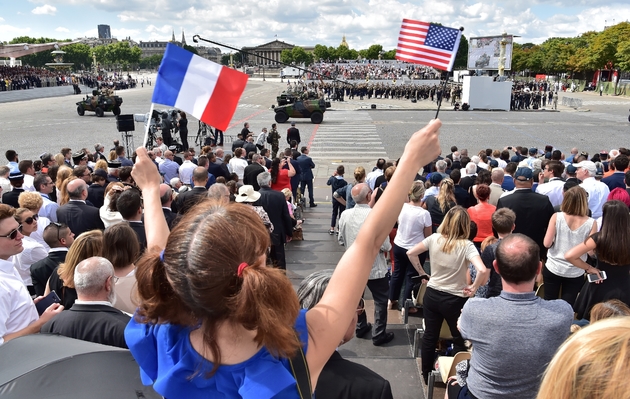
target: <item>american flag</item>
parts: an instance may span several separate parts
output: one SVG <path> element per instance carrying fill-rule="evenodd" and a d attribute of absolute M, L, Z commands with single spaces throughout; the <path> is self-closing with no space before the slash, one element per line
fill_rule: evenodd
<path fill-rule="evenodd" d="M 395 58 L 402 61 L 416 63 L 448 71 L 452 70 L 461 37 L 461 31 L 457 29 L 446 27 L 425 22 L 407 19 L 403 19 L 398 42 Z"/>

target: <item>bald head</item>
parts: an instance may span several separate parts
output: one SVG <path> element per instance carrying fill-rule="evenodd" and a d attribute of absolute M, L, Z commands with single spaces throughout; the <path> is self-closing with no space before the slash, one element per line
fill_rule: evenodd
<path fill-rule="evenodd" d="M 164 154 L 165 157 L 170 158 L 173 156 L 173 152 L 169 150 L 167 150 Z"/>
<path fill-rule="evenodd" d="M 193 181 L 196 187 L 197 186 L 205 186 L 208 180 L 208 172 L 206 168 L 204 167 L 198 167 L 194 169 L 193 174 Z"/>
<path fill-rule="evenodd" d="M 87 196 L 87 186 L 86 182 L 82 179 L 75 179 L 68 183 L 67 188 L 68 193 L 70 199 L 77 200 L 84 200 Z"/>
<path fill-rule="evenodd" d="M 225 184 L 219 183 L 214 183 L 208 190 L 207 197 L 216 200 L 223 203 L 228 203 L 230 200 L 230 193 L 228 188 Z"/>
<path fill-rule="evenodd" d="M 504 173 L 503 169 L 499 168 L 494 168 L 491 173 L 491 178 L 492 182 L 498 184 L 502 184 L 504 179 Z"/>
<path fill-rule="evenodd" d="M 170 205 L 172 202 L 172 189 L 169 185 L 165 184 L 160 184 L 160 198 L 162 206 L 170 207 Z"/>
<path fill-rule="evenodd" d="M 366 183 L 361 183 L 355 185 L 352 189 L 351 194 L 354 201 L 358 204 L 365 204 L 369 203 L 370 198 L 369 198 L 371 191 L 369 187 Z"/>
<path fill-rule="evenodd" d="M 114 281 L 113 283 L 114 270 L 113 266 L 109 260 L 101 257 L 91 257 L 80 262 L 76 267 L 74 273 L 74 282 L 77 295 L 79 300 L 92 301 L 108 301 L 112 304 L 115 298 L 114 291 Z"/>

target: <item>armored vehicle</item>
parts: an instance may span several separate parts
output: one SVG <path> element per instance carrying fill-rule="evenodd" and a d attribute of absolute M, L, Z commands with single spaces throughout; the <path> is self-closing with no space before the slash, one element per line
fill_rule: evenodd
<path fill-rule="evenodd" d="M 104 112 L 113 112 L 114 115 L 119 115 L 121 112 L 120 106 L 123 101 L 121 97 L 114 95 L 112 91 L 108 89 L 102 92 L 98 90 L 93 90 L 91 97 L 87 95 L 85 99 L 77 103 L 77 112 L 79 116 L 83 116 L 86 111 L 90 111 L 95 112 L 96 116 L 100 117 L 104 116 Z"/>
<path fill-rule="evenodd" d="M 277 97 L 278 106 L 272 106 L 275 111 L 275 121 L 279 123 L 287 122 L 289 118 L 310 118 L 312 123 L 318 124 L 322 122 L 323 118 L 323 114 L 330 106 L 330 102 L 328 102 L 323 99 L 318 98 L 313 93 L 309 93 L 308 98 L 302 99 L 299 97 L 292 94 L 283 92 L 280 96 Z"/>

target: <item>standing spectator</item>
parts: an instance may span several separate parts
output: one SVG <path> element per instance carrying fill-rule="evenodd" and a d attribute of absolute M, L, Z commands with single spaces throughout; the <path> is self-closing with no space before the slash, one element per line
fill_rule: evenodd
<path fill-rule="evenodd" d="M 256 206 L 262 206 L 265 211 L 268 215 L 274 229 L 271 235 L 271 250 L 270 257 L 274 262 L 276 267 L 286 270 L 286 264 L 284 244 L 286 243 L 288 237 L 292 236 L 292 222 L 289 213 L 284 194 L 271 188 L 271 174 L 268 172 L 262 172 L 257 177 L 260 188 L 259 192 L 261 196 L 254 204 Z"/>
<path fill-rule="evenodd" d="M 92 174 L 91 178 L 93 183 L 88 187 L 88 195 L 87 200 L 91 202 L 96 208 L 102 207 L 104 203 L 105 193 L 105 186 L 107 182 L 107 174 L 104 170 L 100 169 L 96 169 Z"/>
<path fill-rule="evenodd" d="M 456 206 L 453 181 L 449 179 L 443 179 L 440 183 L 440 187 L 437 196 L 429 196 L 423 206 L 430 212 L 432 223 L 432 231 L 435 233 L 443 221 L 445 216 L 450 209 Z"/>
<path fill-rule="evenodd" d="M 384 253 L 391 251 L 391 245 L 388 236 L 381 245 L 375 260 L 366 286 L 370 291 L 374 300 L 374 328 L 368 323 L 365 313 L 359 316 L 356 331 L 357 337 L 361 337 L 372 329 L 372 341 L 375 346 L 383 345 L 394 339 L 394 332 L 386 332 L 387 322 L 387 301 L 389 289 L 388 266 Z M 352 187 L 352 196 L 357 205 L 342 214 L 339 221 L 339 231 L 338 242 L 348 250 L 355 241 L 371 210 L 368 204 L 370 200 L 371 190 L 367 184 L 361 183 Z"/>
<path fill-rule="evenodd" d="M 9 161 L 7 165 L 10 169 L 10 173 L 16 173 L 20 172 L 19 167 L 19 163 L 18 165 L 19 160 L 17 152 L 14 150 L 6 150 L 5 155 L 8 161 Z"/>
<path fill-rule="evenodd" d="M 579 185 L 585 189 L 588 194 L 588 198 L 589 208 L 592 213 L 592 217 L 596 219 L 602 216 L 602 208 L 608 197 L 610 190 L 606 184 L 596 179 L 595 178 L 597 171 L 596 165 L 591 161 L 586 160 L 574 165 L 577 169 L 577 178 L 583 182 Z"/>
<path fill-rule="evenodd" d="M 135 313 L 137 306 L 137 301 L 136 270 L 135 263 L 141 253 L 141 247 L 137 238 L 138 234 L 136 230 L 131 228 L 129 224 L 125 223 L 119 223 L 107 229 L 103 235 L 103 245 L 102 256 L 112 264 L 114 270 L 115 300 L 112 304 L 115 308 L 130 314 Z"/>
<path fill-rule="evenodd" d="M 419 255 L 420 270 L 416 270 L 413 265 L 409 260 L 406 253 L 416 245 L 432 234 L 432 224 L 430 214 L 422 206 L 421 201 L 424 195 L 424 184 L 420 181 L 414 181 L 409 191 L 409 202 L 404 204 L 398 219 L 398 226 L 393 244 L 393 248 L 394 268 L 390 279 L 389 298 L 390 305 L 387 307 L 397 309 L 398 299 L 400 296 L 401 287 L 405 287 L 403 295 L 403 300 L 411 298 L 412 284 L 411 279 L 420 273 L 425 274 L 423 267 L 427 254 L 426 252 Z"/>
<path fill-rule="evenodd" d="M 625 155 L 621 154 L 615 157 L 613 161 L 615 172 L 611 175 L 600 180 L 608 186 L 610 191 L 618 187 L 626 189 L 625 180 L 625 172 L 628 167 L 629 163 L 629 158 Z"/>
<path fill-rule="evenodd" d="M 190 151 L 186 150 L 184 153 L 184 160 L 182 164 L 179 168 L 179 177 L 181 182 L 185 185 L 190 186 L 192 181 L 192 175 L 194 170 L 197 166 L 191 161 L 193 157 Z"/>
<path fill-rule="evenodd" d="M 24 181 L 24 177 L 22 173 L 18 171 L 19 172 L 11 172 L 9 176 L 9 181 L 12 187 L 12 191 L 4 192 L 2 195 L 2 203 L 10 206 L 14 208 L 19 208 L 18 198 L 21 193 L 25 191 L 22 187 Z"/>
<path fill-rule="evenodd" d="M 24 178 L 23 189 L 28 192 L 35 191 L 34 183 L 35 171 L 33 161 L 29 160 L 24 160 L 19 162 L 19 171 L 23 174 Z"/>
<path fill-rule="evenodd" d="M 564 165 L 558 161 L 549 161 L 544 168 L 544 170 L 540 173 L 538 182 L 540 182 L 536 188 L 537 193 L 548 196 L 551 203 L 554 207 L 561 204 L 563 200 L 564 185 L 565 183 L 562 179 L 562 174 L 564 171 Z"/>
<path fill-rule="evenodd" d="M 174 155 L 172 151 L 168 150 L 164 152 L 164 162 L 159 165 L 159 169 L 160 173 L 164 178 L 165 182 L 170 182 L 172 178 L 179 177 L 179 166 L 174 160 Z"/>
<path fill-rule="evenodd" d="M 261 133 L 258 134 L 255 144 L 258 150 L 262 151 L 265 148 L 265 144 L 267 140 L 267 128 L 263 126 Z"/>
<path fill-rule="evenodd" d="M 287 142 L 290 146 L 292 145 L 292 141 L 296 141 L 296 146 L 299 146 L 301 139 L 299 129 L 295 128 L 296 124 L 295 121 L 291 121 L 291 126 L 287 131 Z"/>
<path fill-rule="evenodd" d="M 536 193 L 532 191 L 533 173 L 529 167 L 519 167 L 514 174 L 515 190 L 511 193 L 507 193 L 498 200 L 497 209 L 506 207 L 511 209 L 516 215 L 516 227 L 513 233 L 521 233 L 533 239 L 539 246 L 541 255 L 545 260 L 547 251 L 543 244 L 543 240 L 551 217 L 554 213 L 553 207 L 547 196 Z"/>
<path fill-rule="evenodd" d="M 116 200 L 116 207 L 125 221 L 127 222 L 129 227 L 134 231 L 139 245 L 139 250 L 137 255 L 140 254 L 146 250 L 147 240 L 143 221 L 142 220 L 143 212 L 141 195 L 138 189 L 132 188 L 121 193 Z M 109 260 L 113 262 L 112 259 Z"/>
<path fill-rule="evenodd" d="M 236 173 L 239 179 L 239 180 L 243 180 L 244 172 L 245 169 L 248 165 L 247 161 L 245 158 L 245 150 L 242 148 L 236 148 L 234 152 L 234 157 L 230 159 L 229 163 L 232 173 Z"/>
<path fill-rule="evenodd" d="M 313 187 L 313 178 L 314 178 L 312 170 L 316 167 L 311 157 L 308 155 L 310 151 L 305 145 L 301 149 L 301 155 L 297 159 L 301 169 L 300 185 L 302 196 L 306 195 L 305 189 L 308 188 L 309 194 L 309 207 L 316 207 L 317 205 L 314 200 Z"/>
<path fill-rule="evenodd" d="M 623 202 L 614 200 L 606 203 L 603 208 L 603 217 L 601 230 L 565 253 L 565 259 L 575 266 L 585 270 L 589 274 L 596 274 L 601 278 L 601 270 L 607 273 L 607 279 L 598 281 L 594 283 L 585 282 L 574 305 L 577 318 L 590 320 L 590 310 L 596 304 L 611 299 L 618 299 L 630 306 L 630 260 L 630 232 L 628 228 L 630 224 L 630 215 L 627 207 Z M 597 267 L 590 266 L 580 258 L 589 251 L 595 251 L 597 255 Z"/>
<path fill-rule="evenodd" d="M 578 294 L 584 283 L 584 270 L 572 265 L 565 257 L 565 253 L 579 244 L 584 242 L 591 236 L 597 232 L 597 225 L 594 219 L 588 217 L 588 206 L 586 192 L 580 187 L 573 187 L 565 192 L 561 207 L 561 212 L 554 213 L 550 220 L 544 240 L 545 247 L 549 248 L 547 261 L 542 271 L 545 287 L 544 296 L 546 300 L 558 299 L 562 291 L 561 298 L 573 306 Z M 583 254 L 580 259 L 586 262 L 587 255 Z"/>
<path fill-rule="evenodd" d="M 38 215 L 25 208 L 19 208 L 15 210 L 14 218 L 21 226 L 21 232 L 23 236 L 22 241 L 23 251 L 11 257 L 14 266 L 19 273 L 30 294 L 35 295 L 30 269 L 32 264 L 47 257 L 47 251 L 42 244 L 38 243 L 34 238 L 30 237 L 32 233 L 37 231 L 37 221 Z"/>
<path fill-rule="evenodd" d="M 421 348 L 422 368 L 422 373 L 425 383 L 434 366 L 435 351 L 443 321 L 447 321 L 453 340 L 455 353 L 466 350 L 462 336 L 457 327 L 457 321 L 468 297 L 474 296 L 478 288 L 486 283 L 490 272 L 484 265 L 475 246 L 468 239 L 470 235 L 470 218 L 464 208 L 457 206 L 447 212 L 437 232 L 426 238 L 406 253 L 416 270 L 422 270 L 417 256 L 428 251 L 431 262 L 431 276 L 428 283 L 423 303 L 423 312 L 426 326 Z M 477 274 L 474 284 L 470 286 L 466 285 L 469 263 L 474 264 Z"/>
<path fill-rule="evenodd" d="M 335 228 L 337 224 L 337 217 L 341 215 L 346 208 L 345 203 L 336 198 L 335 195 L 337 191 L 346 186 L 348 181 L 344 180 L 345 169 L 343 165 L 339 165 L 336 169 L 332 176 L 330 176 L 327 182 L 327 185 L 331 186 L 332 192 L 332 203 L 333 207 L 331 219 L 331 226 L 329 232 L 330 236 L 335 234 Z M 354 184 L 360 184 L 358 182 Z"/>
<path fill-rule="evenodd" d="M 499 199 L 504 192 L 505 191 L 502 187 L 503 182 L 505 174 L 503 169 L 499 168 L 494 168 L 491 173 L 491 181 L 493 182 L 489 185 L 491 191 L 489 196 L 488 203 L 496 207 Z"/>
<path fill-rule="evenodd" d="M 243 177 L 243 184 L 253 186 L 255 191 L 257 191 L 261 188 L 258 184 L 257 179 L 258 174 L 266 171 L 264 164 L 265 160 L 261 155 L 257 154 L 253 154 L 251 164 L 247 166 L 244 170 Z"/>
<path fill-rule="evenodd" d="M 290 161 L 290 157 L 285 157 L 280 160 L 279 158 L 275 158 L 272 163 L 272 167 L 269 171 L 271 175 L 272 182 L 271 187 L 273 190 L 280 191 L 285 188 L 291 189 L 291 178 L 297 174 L 291 162 Z M 285 166 L 288 166 L 288 169 L 285 169 Z"/>
<path fill-rule="evenodd" d="M 188 120 L 185 112 L 183 111 L 179 111 L 180 117 L 177 123 L 177 125 L 179 128 L 180 137 L 182 142 L 182 151 L 187 151 L 189 146 L 188 145 Z"/>
<path fill-rule="evenodd" d="M 493 235 L 492 226 L 492 215 L 497 208 L 493 205 L 489 204 L 488 200 L 490 195 L 490 188 L 485 184 L 479 184 L 477 187 L 476 193 L 478 201 L 477 205 L 468 208 L 467 211 L 470 217 L 471 221 L 475 222 L 477 226 L 477 233 L 473 240 L 473 242 L 479 250 L 482 242 L 488 237 Z"/>
<path fill-rule="evenodd" d="M 121 166 L 126 167 L 124 166 L 128 166 L 133 167 L 133 162 L 127 158 L 126 157 L 126 151 L 124 147 L 120 146 L 118 146 L 115 151 L 116 151 L 117 160 L 121 162 Z"/>
<path fill-rule="evenodd" d="M 185 214 L 207 195 L 206 185 L 208 180 L 208 172 L 203 166 L 195 168 L 192 176 L 194 187 L 190 190 L 179 194 L 176 199 L 176 204 L 177 212 L 181 215 Z"/>
<path fill-rule="evenodd" d="M 244 153 L 245 157 L 249 157 L 250 152 L 251 153 L 257 153 L 257 148 L 255 144 L 254 145 L 254 140 L 253 136 L 250 136 L 245 139 L 245 144 L 243 145 Z"/>

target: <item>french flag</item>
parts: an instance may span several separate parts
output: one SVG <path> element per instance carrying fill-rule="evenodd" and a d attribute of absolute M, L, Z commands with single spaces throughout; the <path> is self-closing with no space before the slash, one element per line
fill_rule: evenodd
<path fill-rule="evenodd" d="M 248 76 L 243 73 L 207 60 L 173 44 L 169 43 L 167 47 L 158 72 L 153 93 L 152 102 L 177 108 L 188 113 L 209 125 L 226 132 L 243 92 L 247 83 Z"/>

